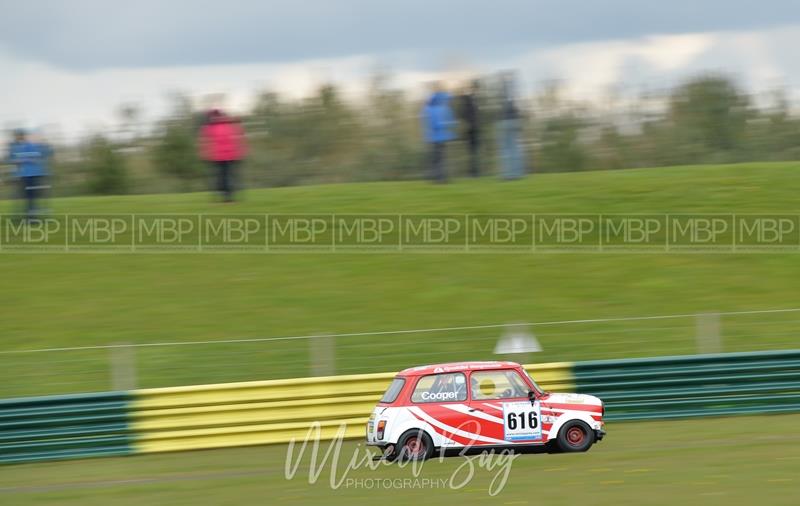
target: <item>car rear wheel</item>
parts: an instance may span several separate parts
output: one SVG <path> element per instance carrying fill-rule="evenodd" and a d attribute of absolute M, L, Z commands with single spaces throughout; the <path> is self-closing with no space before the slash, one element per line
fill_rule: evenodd
<path fill-rule="evenodd" d="M 411 430 L 402 435 L 398 442 L 396 449 L 397 458 L 401 461 L 409 460 L 412 461 L 420 461 L 428 459 L 433 453 L 434 449 L 432 440 L 428 434 L 421 430 Z"/>
<path fill-rule="evenodd" d="M 588 450 L 594 442 L 595 436 L 594 432 L 585 422 L 578 420 L 573 420 L 564 424 L 560 430 L 557 438 L 558 448 L 564 452 L 584 452 Z"/>

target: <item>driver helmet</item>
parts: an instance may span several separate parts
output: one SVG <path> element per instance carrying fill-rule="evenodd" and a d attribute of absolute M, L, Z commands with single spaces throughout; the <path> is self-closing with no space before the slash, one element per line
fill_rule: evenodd
<path fill-rule="evenodd" d="M 494 381 L 488 378 L 486 378 L 480 382 L 479 388 L 481 393 L 484 397 L 489 397 L 493 396 L 495 392 L 496 386 Z"/>

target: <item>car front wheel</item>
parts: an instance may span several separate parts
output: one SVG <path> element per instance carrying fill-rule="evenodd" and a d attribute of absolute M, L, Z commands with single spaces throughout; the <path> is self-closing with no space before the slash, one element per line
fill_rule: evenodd
<path fill-rule="evenodd" d="M 557 440 L 558 448 L 564 452 L 585 452 L 591 447 L 595 439 L 594 431 L 584 422 L 579 420 L 573 420 L 564 424 L 559 432 Z"/>

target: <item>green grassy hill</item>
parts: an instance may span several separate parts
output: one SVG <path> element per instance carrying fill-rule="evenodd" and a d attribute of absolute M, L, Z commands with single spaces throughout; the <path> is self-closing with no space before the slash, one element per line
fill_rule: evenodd
<path fill-rule="evenodd" d="M 0 277 L 4 287 L 0 302 L 0 350 L 101 345 L 118 342 L 146 343 L 371 331 L 501 323 L 799 307 L 800 253 L 720 254 L 420 254 L 256 254 L 42 254 L 0 253 Z M 444 187 L 421 182 L 356 184 L 245 191 L 239 204 L 217 204 L 209 194 L 57 199 L 48 203 L 54 213 L 713 213 L 800 213 L 800 163 L 696 167 L 538 175 L 519 182 L 459 181 Z M 139 385 L 146 386 L 298 376 L 309 374 L 307 341 L 152 348 L 138 350 Z M 695 352 L 693 319 L 679 320 L 545 327 L 535 330 L 545 351 L 535 357 L 538 362 Z M 386 371 L 427 362 L 489 358 L 499 333 L 491 329 L 436 335 L 342 338 L 337 343 L 337 373 Z M 0 354 L 0 396 L 109 389 L 108 351 L 91 351 L 33 354 Z M 723 319 L 724 351 L 797 347 L 798 314 Z M 15 202 L 5 202 L 0 209 L 13 213 Z"/>

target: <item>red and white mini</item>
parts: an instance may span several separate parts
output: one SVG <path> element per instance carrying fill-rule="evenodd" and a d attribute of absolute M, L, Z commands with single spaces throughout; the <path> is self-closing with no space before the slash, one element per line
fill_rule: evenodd
<path fill-rule="evenodd" d="M 494 361 L 441 364 L 406 369 L 397 374 L 369 418 L 366 437 L 367 444 L 380 447 L 386 457 L 425 460 L 438 450 L 483 448 L 490 449 L 507 449 L 546 445 L 550 451 L 585 452 L 605 435 L 603 418 L 604 406 L 602 400 L 590 395 L 567 393 L 550 393 L 543 391 L 520 364 Z"/>

